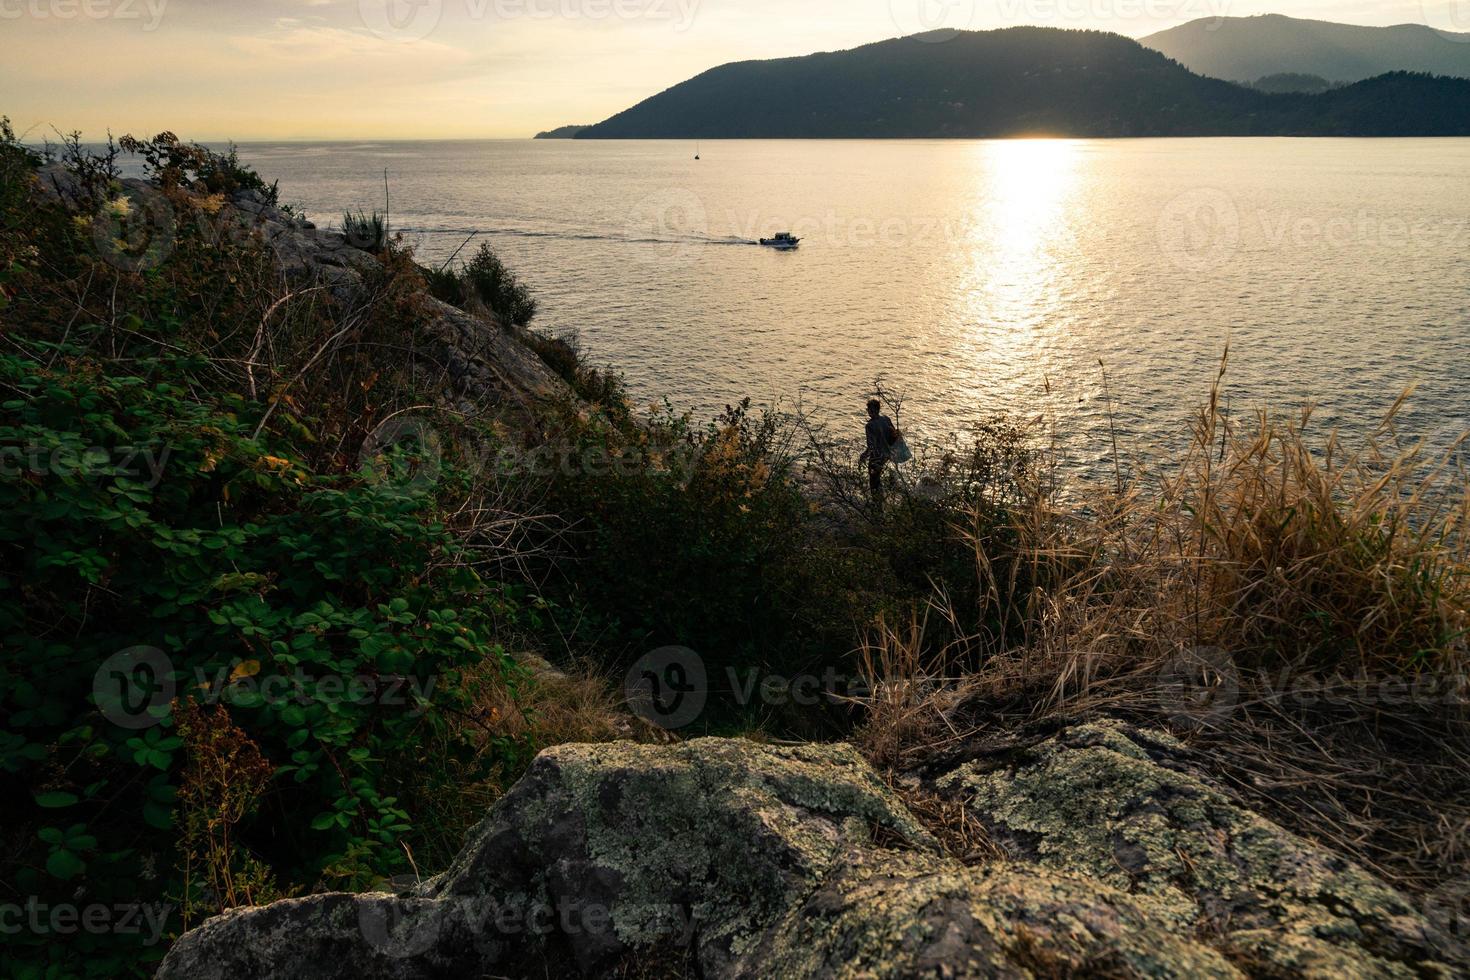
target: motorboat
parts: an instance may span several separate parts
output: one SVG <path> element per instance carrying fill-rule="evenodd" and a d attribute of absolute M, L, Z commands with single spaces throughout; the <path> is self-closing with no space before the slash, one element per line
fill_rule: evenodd
<path fill-rule="evenodd" d="M 781 232 L 770 238 L 763 238 L 759 240 L 761 245 L 779 250 L 792 250 L 797 248 L 801 239 L 795 237 L 789 232 Z"/>

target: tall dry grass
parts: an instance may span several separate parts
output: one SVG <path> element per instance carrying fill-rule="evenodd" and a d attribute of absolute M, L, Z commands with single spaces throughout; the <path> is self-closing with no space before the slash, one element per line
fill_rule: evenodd
<path fill-rule="evenodd" d="M 1063 497 L 1046 473 L 1007 512 L 1020 544 L 1008 555 L 989 554 L 962 518 L 955 529 L 973 542 L 982 596 L 1001 620 L 1023 623 L 1021 637 L 971 637 L 965 657 L 927 643 L 927 620 L 964 621 L 940 596 L 912 624 L 879 624 L 862 654 L 871 690 L 861 742 L 877 763 L 900 769 L 977 733 L 1049 718 L 1108 713 L 1171 728 L 1193 742 L 1218 776 L 1255 806 L 1297 831 L 1336 846 L 1409 888 L 1427 887 L 1470 869 L 1470 748 L 1465 723 L 1470 564 L 1465 533 L 1470 487 L 1452 449 L 1437 456 L 1394 436 L 1402 397 L 1374 433 L 1350 451 L 1332 434 L 1313 445 L 1310 409 L 1283 418 L 1264 411 L 1233 423 L 1220 411 L 1220 379 L 1193 421 L 1187 450 L 1100 491 Z M 981 666 L 956 676 L 959 660 Z"/>

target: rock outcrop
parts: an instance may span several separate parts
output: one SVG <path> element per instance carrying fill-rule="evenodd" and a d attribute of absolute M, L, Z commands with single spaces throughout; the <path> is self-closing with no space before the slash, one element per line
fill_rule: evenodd
<path fill-rule="evenodd" d="M 516 330 L 498 323 L 489 312 L 474 315 L 426 295 L 422 300 L 427 315 L 424 330 L 434 343 L 421 357 L 421 367 L 444 382 L 446 401 L 460 410 L 471 413 L 482 407 L 513 403 L 529 408 L 536 403 L 570 396 L 570 390 L 520 338 Z M 248 190 L 233 194 L 230 204 L 238 219 L 267 241 L 287 279 L 298 289 L 325 285 L 348 304 L 362 295 L 367 277 L 380 267 L 378 258 L 369 252 L 355 247 L 343 233 L 316 229 L 312 223 L 285 214 L 258 191 Z"/>
<path fill-rule="evenodd" d="M 1182 745 L 1166 734 L 1106 723 L 1070 727 L 1031 745 L 1009 745 L 978 755 L 935 780 L 940 792 L 967 800 L 967 808 L 1015 860 L 1052 871 L 1077 875 L 1129 893 L 1175 933 L 1200 935 L 1251 976 L 1434 976 L 1433 961 L 1453 955 L 1450 937 L 1439 935 L 1404 896 L 1355 865 L 1238 806 L 1194 771 Z"/>
<path fill-rule="evenodd" d="M 344 311 L 367 301 L 374 280 L 382 275 L 383 263 L 374 253 L 355 246 L 343 232 L 320 229 L 312 222 L 283 210 L 259 190 L 245 189 L 205 206 L 181 208 L 154 184 L 137 178 L 112 181 L 105 196 L 120 208 L 114 212 L 63 163 L 42 166 L 35 177 L 41 198 L 92 218 L 95 238 L 105 258 L 144 268 L 165 260 L 187 221 L 211 241 L 259 241 L 270 249 L 282 276 L 282 293 L 327 292 Z M 471 415 L 487 407 L 525 408 L 530 415 L 537 404 L 571 397 L 571 390 L 522 339 L 517 330 L 498 323 L 490 313 L 472 314 L 424 294 L 421 329 L 429 342 L 412 356 L 425 380 L 442 388 L 444 404 Z M 124 229 L 129 250 L 112 247 L 114 235 Z M 193 195 L 196 205 L 202 205 L 202 196 Z"/>
<path fill-rule="evenodd" d="M 1404 896 L 1355 866 L 1242 809 L 1188 767 L 1182 747 L 1167 736 L 1109 723 L 1071 726 L 1028 743 L 982 748 L 912 779 L 963 804 L 1009 856 L 974 866 L 952 857 L 850 745 L 772 747 L 736 740 L 703 739 L 666 747 L 618 743 L 548 749 L 482 823 L 448 872 L 395 894 L 320 895 L 225 913 L 182 937 L 158 973 L 165 980 L 268 977 L 419 978 L 450 976 L 639 975 L 725 977 L 821 976 L 1450 977 L 1465 966 L 1464 951 L 1430 925 Z"/>

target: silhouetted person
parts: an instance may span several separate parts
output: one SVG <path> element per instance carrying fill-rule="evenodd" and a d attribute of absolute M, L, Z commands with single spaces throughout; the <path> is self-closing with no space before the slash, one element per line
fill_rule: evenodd
<path fill-rule="evenodd" d="M 900 439 L 901 435 L 891 419 L 881 413 L 881 402 L 875 398 L 868 401 L 867 408 L 869 419 L 866 424 L 866 450 L 858 461 L 867 463 L 871 496 L 875 507 L 881 511 L 884 501 L 882 477 L 884 469 L 889 461 L 894 444 Z"/>

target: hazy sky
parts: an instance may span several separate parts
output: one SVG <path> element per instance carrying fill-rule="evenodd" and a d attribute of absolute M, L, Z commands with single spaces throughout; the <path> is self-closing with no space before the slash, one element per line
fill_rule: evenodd
<path fill-rule="evenodd" d="M 594 122 L 707 68 L 726 62 L 839 49 L 937 26 L 987 28 L 1025 24 L 1105 29 L 1136 37 L 1199 17 L 1277 13 L 1374 25 L 1414 22 L 1467 30 L 1468 0 L 397 0 L 0 0 L 0 111 L 37 138 L 51 129 L 143 134 L 170 127 L 186 138 L 520 137 L 561 124 Z"/>

